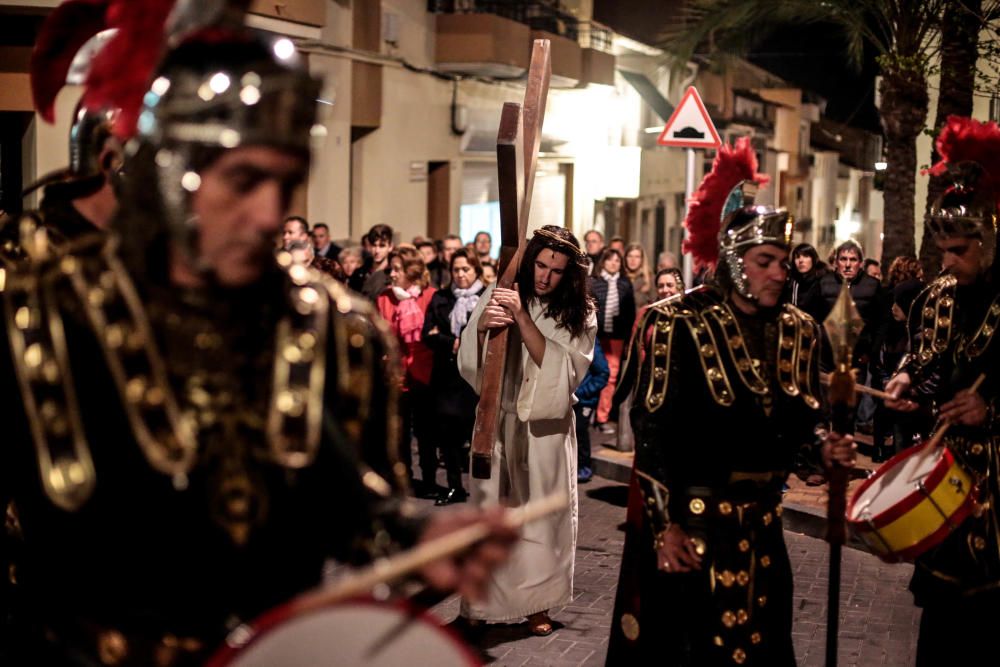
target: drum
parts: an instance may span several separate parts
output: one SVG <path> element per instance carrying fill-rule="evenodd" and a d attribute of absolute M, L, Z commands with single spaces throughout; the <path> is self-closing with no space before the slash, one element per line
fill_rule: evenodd
<path fill-rule="evenodd" d="M 455 634 L 407 603 L 380 603 L 373 600 L 353 600 L 303 611 L 294 601 L 267 613 L 251 625 L 240 626 L 230 634 L 225 645 L 207 664 L 211 667 L 305 667 L 339 666 L 364 667 L 430 666 L 439 667 L 475 667 L 482 664 Z"/>
<path fill-rule="evenodd" d="M 973 510 L 975 504 L 974 479 L 959 466 L 948 449 L 916 446 L 897 454 L 883 465 L 856 490 L 847 506 L 847 522 L 879 557 L 888 562 L 913 559 L 943 541 L 950 531 L 958 527 Z"/>

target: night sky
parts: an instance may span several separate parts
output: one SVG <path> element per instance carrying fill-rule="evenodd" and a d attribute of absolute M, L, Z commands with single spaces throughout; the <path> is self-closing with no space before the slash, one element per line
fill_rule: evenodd
<path fill-rule="evenodd" d="M 859 71 L 848 63 L 843 37 L 836 27 L 818 25 L 787 30 L 773 36 L 747 56 L 750 61 L 786 80 L 816 93 L 827 100 L 826 116 L 833 120 L 875 132 L 880 132 L 879 118 L 874 103 L 874 83 L 877 70 L 874 49 L 866 50 L 865 61 Z"/>
<path fill-rule="evenodd" d="M 869 48 L 863 68 L 859 72 L 848 64 L 842 33 L 835 27 L 820 24 L 813 26 L 799 26 L 779 30 L 750 54 L 748 60 L 804 89 L 813 91 L 827 100 L 827 118 L 875 132 L 881 131 L 874 103 L 874 80 L 877 70 L 874 51 Z M 594 0 L 594 19 L 611 27 L 620 33 L 649 44 L 656 44 L 664 29 L 676 20 L 680 0 Z"/>

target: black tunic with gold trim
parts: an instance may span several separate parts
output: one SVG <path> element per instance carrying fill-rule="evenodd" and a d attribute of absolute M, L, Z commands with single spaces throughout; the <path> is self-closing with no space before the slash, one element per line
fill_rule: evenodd
<path fill-rule="evenodd" d="M 782 533 L 781 488 L 801 447 L 813 444 L 821 417 L 817 397 L 820 330 L 810 316 L 790 305 L 749 317 L 729 305 L 718 291 L 704 288 L 650 310 L 635 337 L 625 377 L 640 369 L 631 420 L 636 433 L 636 456 L 625 548 L 607 665 L 656 664 L 692 666 L 746 664 L 773 666 L 794 664 L 791 640 L 792 577 Z M 700 572 L 668 574 L 657 570 L 653 538 L 671 523 L 678 523 L 705 553 Z M 638 340 L 648 337 L 644 359 L 638 360 Z"/>
<path fill-rule="evenodd" d="M 958 286 L 954 278 L 946 275 L 932 282 L 914 303 L 910 313 L 911 353 L 904 358 L 899 369 L 910 373 L 915 397 L 936 408 L 973 384 L 981 372 L 987 376 L 978 391 L 987 404 L 987 419 L 980 427 L 957 425 L 950 428 L 943 442 L 977 482 L 978 508 L 942 544 L 917 558 L 911 586 L 917 605 L 925 608 L 925 623 L 921 629 L 921 654 L 929 642 L 952 647 L 957 631 L 964 636 L 986 613 L 993 628 L 1000 622 L 1000 516 L 997 505 L 1000 498 L 1000 350 L 995 334 L 1000 324 L 1000 293 L 985 280 L 970 286 Z M 993 645 L 992 631 L 980 637 L 984 647 Z"/>
<path fill-rule="evenodd" d="M 4 434 L 0 462 L 0 502 L 14 501 L 24 537 L 16 568 L 15 626 L 0 646 L 0 663 L 18 664 L 28 654 L 32 664 L 62 664 L 71 655 L 82 664 L 198 664 L 235 625 L 320 582 L 325 560 L 366 561 L 414 540 L 419 521 L 405 511 L 393 490 L 395 469 L 385 442 L 395 442 L 395 379 L 387 376 L 396 352 L 367 304 L 333 281 L 303 266 L 275 266 L 252 289 L 187 292 L 169 286 L 150 266 L 127 265 L 116 249 L 115 238 L 98 234 L 55 247 L 47 258 L 5 265 L 3 351 L 0 364 L 5 399 L 0 406 Z M 2 607 L 11 605 L 9 591 L 0 590 Z"/>

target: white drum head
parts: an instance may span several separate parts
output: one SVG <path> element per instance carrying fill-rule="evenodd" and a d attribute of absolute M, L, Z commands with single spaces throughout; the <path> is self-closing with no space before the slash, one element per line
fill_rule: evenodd
<path fill-rule="evenodd" d="M 442 667 L 470 667 L 479 664 L 469 649 L 435 623 L 410 610 L 371 603 L 348 603 L 317 610 L 291 617 L 265 630 L 227 664 L 239 667 L 313 667 L 334 666 L 367 667 L 427 666 Z"/>
<path fill-rule="evenodd" d="M 880 469 L 877 475 L 871 480 L 871 484 L 854 500 L 849 520 L 864 520 L 870 517 L 876 517 L 898 504 L 908 496 L 917 491 L 917 484 L 928 476 L 934 469 L 941 459 L 942 450 L 921 448 L 912 454 L 896 461 L 895 464 Z"/>

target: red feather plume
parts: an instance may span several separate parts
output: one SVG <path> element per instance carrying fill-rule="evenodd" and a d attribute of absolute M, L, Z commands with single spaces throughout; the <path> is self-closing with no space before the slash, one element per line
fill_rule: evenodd
<path fill-rule="evenodd" d="M 1000 199 L 1000 127 L 995 121 L 981 122 L 971 118 L 951 115 L 947 119 L 936 141 L 936 149 L 942 159 L 924 173 L 934 176 L 946 175 L 949 166 L 964 162 L 976 162 L 982 167 L 983 172 L 977 183 L 978 187 L 994 193 L 994 197 Z"/>
<path fill-rule="evenodd" d="M 115 24 L 119 31 L 94 59 L 88 78 L 83 103 L 90 108 L 113 108 L 121 110 L 113 128 L 118 137 L 128 138 L 134 131 L 140 108 L 152 76 L 165 50 L 167 37 L 165 25 L 176 0 L 120 0 L 114 10 Z"/>
<path fill-rule="evenodd" d="M 90 38 L 108 27 L 107 16 L 110 0 L 67 0 L 54 9 L 42 26 L 31 55 L 30 64 L 30 76 L 34 106 L 43 119 L 51 124 L 55 121 L 54 104 L 59 91 L 65 86 L 67 74 L 76 54 Z"/>
<path fill-rule="evenodd" d="M 688 234 L 682 245 L 682 252 L 692 254 L 696 268 L 715 266 L 719 253 L 719 235 L 721 224 L 721 215 L 728 195 L 736 185 L 745 180 L 752 181 L 761 186 L 765 185 L 769 179 L 766 175 L 757 172 L 758 164 L 755 152 L 748 137 L 737 138 L 734 146 L 723 144 L 718 150 L 710 172 L 705 176 L 689 202 L 689 210 L 684 222 Z"/>

